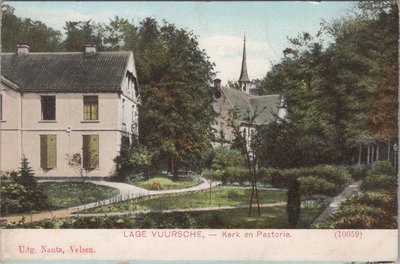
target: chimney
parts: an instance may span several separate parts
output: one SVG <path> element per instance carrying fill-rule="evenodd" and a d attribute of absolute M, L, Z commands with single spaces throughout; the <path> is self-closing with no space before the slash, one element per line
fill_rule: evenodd
<path fill-rule="evenodd" d="M 214 82 L 214 88 L 220 88 L 221 86 L 221 80 L 219 79 L 215 79 Z"/>
<path fill-rule="evenodd" d="M 85 45 L 85 55 L 92 55 L 96 54 L 96 47 L 95 43 L 91 42 L 87 43 Z"/>
<path fill-rule="evenodd" d="M 29 48 L 30 48 L 28 44 L 29 43 L 18 43 L 16 47 L 17 47 L 17 55 L 24 55 L 29 54 Z"/>

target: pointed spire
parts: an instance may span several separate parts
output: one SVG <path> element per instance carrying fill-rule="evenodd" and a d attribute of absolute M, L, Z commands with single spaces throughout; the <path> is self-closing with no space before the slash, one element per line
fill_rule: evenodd
<path fill-rule="evenodd" d="M 247 71 L 246 54 L 246 38 L 244 34 L 244 42 L 243 51 L 242 64 L 240 76 L 239 81 L 239 83 L 250 82 Z"/>

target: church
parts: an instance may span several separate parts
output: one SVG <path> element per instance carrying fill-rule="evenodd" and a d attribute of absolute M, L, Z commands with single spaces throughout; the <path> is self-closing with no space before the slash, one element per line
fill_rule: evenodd
<path fill-rule="evenodd" d="M 266 125 L 280 118 L 284 118 L 286 114 L 286 110 L 283 106 L 283 99 L 281 95 L 277 94 L 259 96 L 250 94 L 251 86 L 251 82 L 247 72 L 246 49 L 246 39 L 244 38 L 242 61 L 240 76 L 238 81 L 239 89 L 230 88 L 226 86 L 221 86 L 221 80 L 217 79 L 214 81 L 213 94 L 213 109 L 216 114 L 213 126 L 215 140 L 214 147 L 226 145 L 230 145 L 233 141 L 235 137 L 232 126 L 232 122 L 239 126 L 240 131 L 249 145 L 250 140 L 257 127 Z"/>

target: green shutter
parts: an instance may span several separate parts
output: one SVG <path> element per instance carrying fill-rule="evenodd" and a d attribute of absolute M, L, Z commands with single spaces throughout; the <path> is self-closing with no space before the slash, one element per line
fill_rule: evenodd
<path fill-rule="evenodd" d="M 90 150 L 91 150 L 90 154 L 91 158 L 90 157 L 91 167 L 94 168 L 98 168 L 99 166 L 99 135 L 91 135 L 90 144 Z"/>
<path fill-rule="evenodd" d="M 99 135 L 83 135 L 83 167 L 86 169 L 94 169 L 99 167 Z"/>
<path fill-rule="evenodd" d="M 57 166 L 57 150 L 56 148 L 57 144 L 56 135 L 40 135 L 40 160 L 41 168 L 45 169 L 49 169 L 56 168 Z"/>
<path fill-rule="evenodd" d="M 47 135 L 40 135 L 40 160 L 41 168 L 46 169 L 47 169 Z"/>
<path fill-rule="evenodd" d="M 47 138 L 47 167 L 48 169 L 57 167 L 57 151 L 56 146 L 57 144 L 56 135 L 48 135 Z"/>
<path fill-rule="evenodd" d="M 90 167 L 90 158 L 89 154 L 90 152 L 89 145 L 90 139 L 90 135 L 83 135 L 83 166 L 85 169 L 89 169 Z"/>

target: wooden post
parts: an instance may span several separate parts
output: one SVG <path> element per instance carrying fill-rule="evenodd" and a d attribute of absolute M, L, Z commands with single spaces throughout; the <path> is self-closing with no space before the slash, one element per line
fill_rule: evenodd
<path fill-rule="evenodd" d="M 359 149 L 358 162 L 358 166 L 361 166 L 361 161 L 362 149 L 362 145 L 363 144 L 359 143 Z"/>

